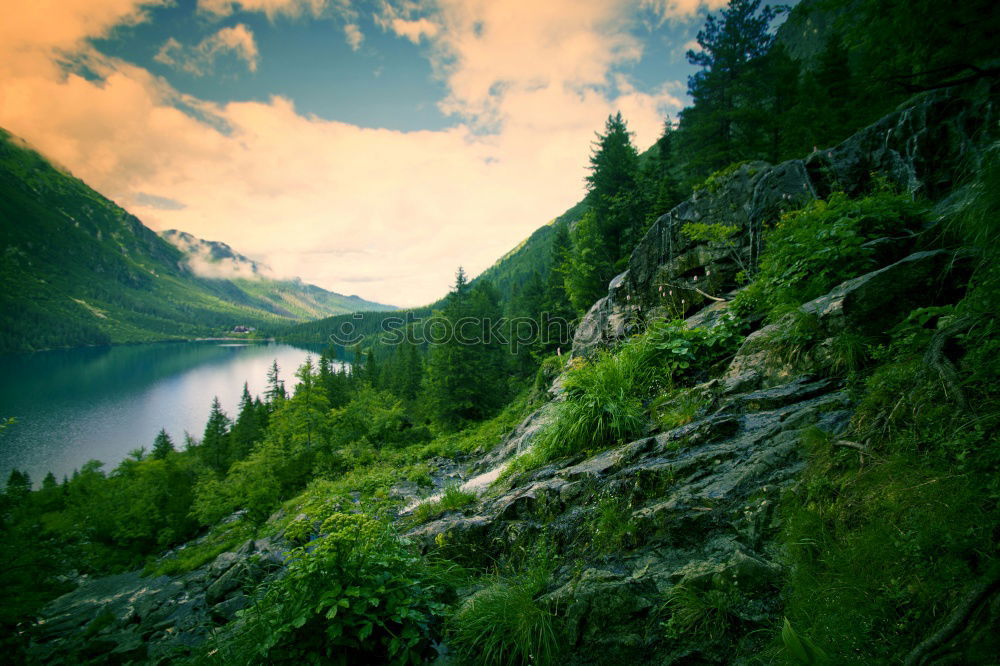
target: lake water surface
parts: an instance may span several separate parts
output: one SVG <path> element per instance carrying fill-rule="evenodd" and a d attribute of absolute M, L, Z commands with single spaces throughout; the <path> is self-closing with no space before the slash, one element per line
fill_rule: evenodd
<path fill-rule="evenodd" d="M 318 352 L 282 344 L 205 341 L 59 350 L 19 355 L 0 355 L 0 418 L 15 416 L 18 422 L 0 433 L 0 484 L 4 484 L 12 468 L 28 472 L 36 486 L 50 470 L 60 479 L 93 458 L 103 461 L 108 472 L 134 449 L 143 446 L 149 451 L 160 428 L 165 428 L 178 447 L 183 446 L 185 430 L 200 439 L 214 396 L 218 396 L 229 417 L 235 417 L 244 381 L 254 396 L 264 392 L 267 372 L 274 359 L 279 363 L 281 377 L 291 391 L 294 372 L 311 352 L 315 362 Z"/>

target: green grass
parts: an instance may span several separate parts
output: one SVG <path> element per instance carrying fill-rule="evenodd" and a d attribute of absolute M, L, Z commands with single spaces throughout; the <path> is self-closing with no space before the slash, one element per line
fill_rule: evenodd
<path fill-rule="evenodd" d="M 218 555 L 235 549 L 243 543 L 255 536 L 254 526 L 246 521 L 241 520 L 216 527 L 197 544 L 188 546 L 169 557 L 149 562 L 144 568 L 143 575 L 153 577 L 164 575 L 176 575 L 192 571 L 213 561 Z"/>
<path fill-rule="evenodd" d="M 543 665 L 556 663 L 561 644 L 556 617 L 535 599 L 529 586 L 497 578 L 486 587 L 473 595 L 460 605 L 448 622 L 449 636 L 462 662 L 479 666 L 517 666 L 531 664 Z"/>
<path fill-rule="evenodd" d="M 426 501 L 418 505 L 413 513 L 414 520 L 419 523 L 427 522 L 438 517 L 447 512 L 460 510 L 475 502 L 477 498 L 477 494 L 463 491 L 459 482 L 446 486 L 440 499 L 435 501 Z"/>

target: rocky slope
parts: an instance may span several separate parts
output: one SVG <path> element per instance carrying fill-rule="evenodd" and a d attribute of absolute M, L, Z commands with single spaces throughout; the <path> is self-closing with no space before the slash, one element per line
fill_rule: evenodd
<path fill-rule="evenodd" d="M 879 268 L 841 284 L 798 309 L 813 319 L 818 342 L 804 354 L 789 354 L 780 340 L 795 314 L 752 332 L 719 377 L 693 387 L 702 405 L 689 424 L 658 431 L 593 455 L 581 454 L 496 482 L 505 464 L 527 449 L 550 420 L 554 402 L 542 406 L 501 442 L 469 463 L 438 462 L 435 480 L 460 477 L 479 499 L 418 527 L 406 522 L 409 537 L 424 549 L 478 568 L 544 543 L 559 556 L 540 599 L 566 619 L 565 663 L 734 663 L 734 656 L 759 654 L 780 619 L 784 573 L 776 507 L 783 492 L 799 483 L 804 465 L 802 435 L 817 426 L 836 439 L 848 426 L 856 405 L 831 366 L 830 341 L 839 331 L 881 330 L 913 308 L 953 301 L 969 276 L 963 256 L 942 250 L 920 251 L 911 236 L 881 238 L 873 247 Z M 745 164 L 718 179 L 658 220 L 634 250 L 627 270 L 610 284 L 608 296 L 595 303 L 578 331 L 573 353 L 579 357 L 623 338 L 651 319 L 686 315 L 689 326 L 708 326 L 723 312 L 741 266 L 756 260 L 762 227 L 786 211 L 836 190 L 859 192 L 876 176 L 939 201 L 949 193 L 961 168 L 974 168 L 984 129 L 995 123 L 992 107 L 947 94 L 932 94 L 866 128 L 839 146 L 779 165 Z M 49 606 L 34 633 L 33 655 L 40 661 L 159 661 L 198 642 L 213 625 L 226 622 L 260 578 L 280 569 L 280 542 L 251 542 L 183 578 L 144 580 L 133 574 L 91 582 Z M 664 610 L 700 605 L 726 640 L 703 641 L 664 621 Z M 688 221 L 712 221 L 740 227 L 739 242 L 731 246 L 698 244 L 678 232 Z M 962 660 L 963 639 L 954 636 L 946 645 Z M 989 611 L 971 623 L 976 630 L 991 620 Z M 866 455 L 856 442 L 836 443 Z M 408 497 L 415 488 L 397 488 L 396 496 Z M 553 402 L 561 399 L 558 379 L 553 387 Z"/>

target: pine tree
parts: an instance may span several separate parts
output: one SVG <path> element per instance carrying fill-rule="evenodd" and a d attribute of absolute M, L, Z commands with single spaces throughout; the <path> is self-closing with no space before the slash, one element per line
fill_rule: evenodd
<path fill-rule="evenodd" d="M 209 417 L 199 449 L 201 453 L 202 460 L 214 470 L 221 473 L 227 469 L 229 461 L 229 434 L 230 420 L 222 409 L 220 400 L 216 396 L 213 400 Z"/>
<path fill-rule="evenodd" d="M 545 315 L 540 323 L 541 333 L 545 350 L 550 352 L 566 343 L 576 315 L 567 292 L 567 280 L 572 268 L 572 257 L 573 249 L 569 231 L 569 225 L 565 223 L 558 223 L 553 239 L 550 257 L 550 267 L 546 278 L 543 311 Z"/>
<path fill-rule="evenodd" d="M 152 458 L 159 460 L 165 460 L 170 454 L 174 452 L 174 445 L 169 435 L 165 430 L 161 428 L 154 441 L 152 453 Z"/>
<path fill-rule="evenodd" d="M 566 283 L 568 295 L 573 306 L 578 312 L 585 312 L 597 300 L 607 294 L 608 281 L 613 277 L 613 268 L 599 229 L 595 213 L 589 210 L 575 228 L 573 239 L 573 251 L 571 261 L 571 269 L 568 273 Z"/>
<path fill-rule="evenodd" d="M 501 315 L 498 296 L 494 288 L 486 281 L 480 281 L 473 290 L 469 286 L 464 271 L 460 268 L 457 273 L 455 285 L 448 297 L 444 309 L 438 313 L 438 321 L 447 324 L 449 334 L 445 339 L 432 341 L 427 364 L 427 386 L 429 397 L 438 421 L 448 427 L 455 427 L 467 420 L 479 419 L 488 414 L 507 396 L 503 372 L 503 347 L 499 340 L 490 339 L 488 328 L 482 324 L 487 321 L 497 322 Z"/>
<path fill-rule="evenodd" d="M 689 50 L 686 55 L 688 62 L 703 68 L 688 79 L 688 91 L 695 104 L 682 112 L 682 125 L 688 168 L 696 181 L 713 171 L 750 156 L 763 144 L 760 128 L 753 120 L 759 109 L 760 99 L 753 93 L 757 82 L 754 61 L 767 53 L 773 41 L 770 27 L 778 11 L 769 5 L 761 9 L 759 0 L 732 0 L 719 16 L 709 15 L 703 28 L 696 36 L 700 50 Z"/>
<path fill-rule="evenodd" d="M 590 159 L 590 173 L 587 177 L 588 193 L 586 200 L 595 217 L 607 248 L 607 255 L 613 264 L 626 254 L 630 240 L 641 217 L 642 212 L 633 200 L 637 183 L 639 160 L 625 121 L 619 112 L 607 119 L 604 134 L 598 134 Z"/>
<path fill-rule="evenodd" d="M 423 374 L 423 366 L 417 346 L 412 340 L 412 333 L 409 333 L 405 341 L 397 347 L 396 354 L 398 358 L 397 366 L 398 372 L 394 389 L 395 393 L 406 400 L 414 400 L 419 393 Z"/>
<path fill-rule="evenodd" d="M 245 382 L 239 406 L 239 412 L 230 434 L 230 457 L 232 461 L 244 459 L 249 454 L 254 443 L 261 439 L 263 433 L 259 422 L 258 413 L 254 400 L 249 391 L 248 384 Z"/>
<path fill-rule="evenodd" d="M 284 400 L 288 398 L 283 381 L 280 380 L 279 373 L 280 369 L 275 358 L 267 374 L 267 389 L 266 393 L 267 401 L 271 406 L 272 410 Z"/>

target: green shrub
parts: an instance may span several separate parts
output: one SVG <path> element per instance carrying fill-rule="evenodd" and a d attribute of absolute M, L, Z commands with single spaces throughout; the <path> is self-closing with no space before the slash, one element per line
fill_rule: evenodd
<path fill-rule="evenodd" d="M 867 241 L 886 236 L 901 236 L 919 229 L 925 220 L 926 209 L 907 196 L 881 191 L 859 199 L 851 199 L 841 193 L 832 194 L 828 201 L 816 200 L 799 210 L 785 214 L 776 226 L 766 232 L 764 249 L 755 282 L 736 297 L 735 310 L 745 315 L 749 311 L 764 312 L 772 321 L 781 314 L 781 306 L 797 306 L 823 294 L 845 280 L 876 268 L 871 250 L 863 246 Z"/>
<path fill-rule="evenodd" d="M 532 449 L 513 461 L 502 476 L 502 480 L 560 457 L 598 449 L 627 441 L 642 434 L 648 422 L 645 404 L 656 392 L 669 390 L 696 377 L 703 376 L 734 352 L 742 340 L 739 319 L 725 314 L 713 327 L 689 328 L 680 320 L 654 322 L 644 334 L 634 337 L 614 351 L 600 351 L 591 362 L 580 360 L 571 365 L 564 382 L 565 401 L 556 404 L 554 420 L 538 436 Z"/>
<path fill-rule="evenodd" d="M 542 665 L 556 663 L 560 643 L 555 621 L 556 617 L 537 602 L 528 586 L 498 578 L 461 604 L 449 621 L 449 633 L 460 658 L 467 663 L 485 666 L 515 666 L 531 664 Z"/>
<path fill-rule="evenodd" d="M 289 553 L 286 573 L 272 582 L 240 616 L 242 621 L 225 630 L 206 648 L 207 658 L 225 663 L 276 662 L 312 663 L 316 662 L 412 664 L 433 657 L 431 634 L 445 607 L 435 599 L 435 588 L 424 578 L 419 559 L 393 533 L 387 523 L 363 514 L 335 513 L 325 520 L 320 530 L 325 535 Z"/>

